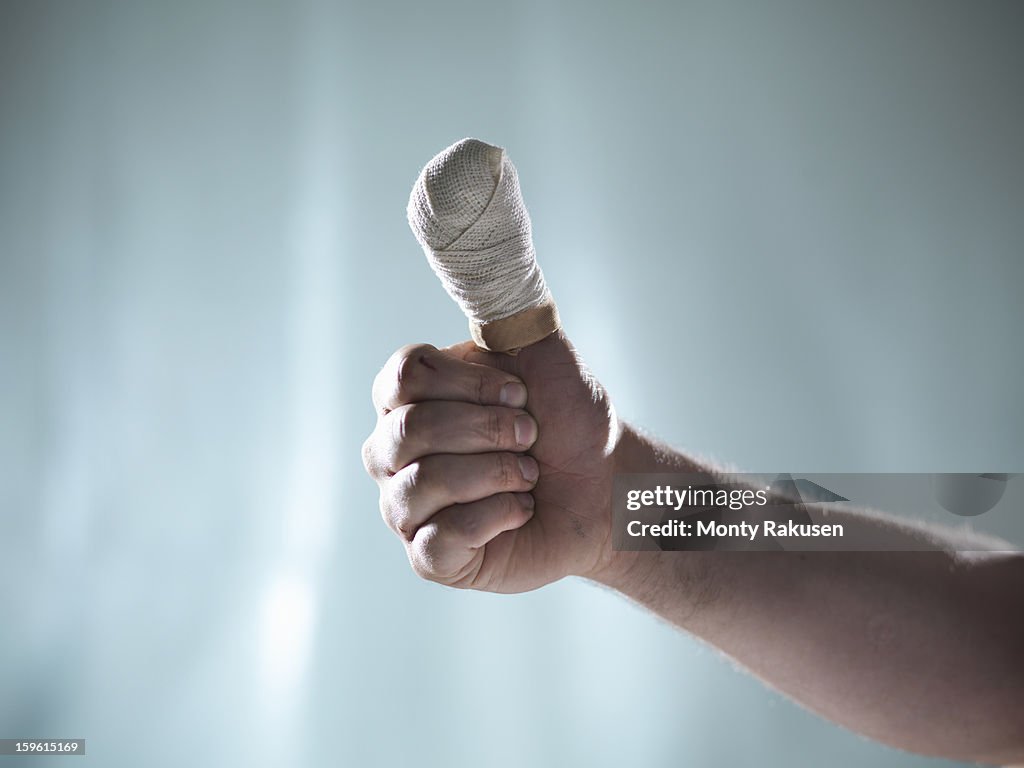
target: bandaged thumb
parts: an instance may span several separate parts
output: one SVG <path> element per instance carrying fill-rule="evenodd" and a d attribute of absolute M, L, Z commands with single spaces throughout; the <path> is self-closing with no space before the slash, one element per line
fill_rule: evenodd
<path fill-rule="evenodd" d="M 559 329 L 558 312 L 536 260 L 529 217 L 522 198 L 516 170 L 503 149 L 468 137 L 439 152 L 421 171 L 410 196 L 407 212 L 410 227 L 447 292 L 459 304 L 469 321 L 471 336 L 480 347 L 494 351 L 514 353 Z"/>

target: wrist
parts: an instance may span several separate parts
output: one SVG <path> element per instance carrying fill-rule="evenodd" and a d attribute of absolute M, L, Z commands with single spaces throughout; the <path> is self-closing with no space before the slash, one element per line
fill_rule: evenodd
<path fill-rule="evenodd" d="M 614 478 L 616 474 L 674 471 L 664 465 L 668 454 L 675 453 L 645 437 L 633 426 L 622 421 L 617 441 L 611 455 L 608 489 L 609 494 L 606 507 L 607 534 L 602 542 L 593 568 L 580 576 L 615 589 L 625 594 L 632 594 L 651 578 L 655 565 L 655 560 L 663 553 L 655 552 L 621 551 L 613 549 L 612 488 Z"/>
<path fill-rule="evenodd" d="M 697 574 L 706 572 L 708 563 L 696 553 L 653 551 L 620 551 L 613 548 L 612 499 L 609 495 L 607 509 L 608 521 L 607 536 L 595 568 L 582 576 L 588 579 L 611 588 L 649 607 L 663 598 L 666 589 L 673 591 L 671 584 L 682 581 L 696 588 Z M 623 423 L 619 438 L 613 453 L 612 474 L 677 473 L 697 473 L 709 471 L 706 467 L 685 454 L 644 435 L 633 426 Z"/>

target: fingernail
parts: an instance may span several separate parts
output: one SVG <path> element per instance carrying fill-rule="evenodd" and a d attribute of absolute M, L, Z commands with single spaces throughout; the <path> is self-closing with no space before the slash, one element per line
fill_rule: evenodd
<path fill-rule="evenodd" d="M 537 437 L 537 427 L 536 423 L 532 417 L 524 414 L 516 417 L 514 421 L 514 431 L 517 444 L 524 447 L 528 447 L 534 443 Z"/>
<path fill-rule="evenodd" d="M 527 482 L 535 482 L 539 476 L 539 468 L 535 460 L 528 456 L 521 456 L 519 459 L 520 470 L 523 477 Z"/>
<path fill-rule="evenodd" d="M 525 509 L 532 510 L 535 505 L 534 497 L 529 493 L 518 493 L 515 494 L 520 505 Z"/>
<path fill-rule="evenodd" d="M 525 386 L 521 383 L 517 382 L 509 382 L 503 386 L 500 392 L 500 401 L 502 405 L 513 407 L 524 407 L 527 401 L 527 394 Z"/>

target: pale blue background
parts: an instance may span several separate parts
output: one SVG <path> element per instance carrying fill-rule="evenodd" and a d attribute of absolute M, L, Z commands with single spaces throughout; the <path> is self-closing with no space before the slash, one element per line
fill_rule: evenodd
<path fill-rule="evenodd" d="M 651 765 L 908 766 L 928 763 L 869 743 L 800 711 L 700 646 L 613 595 L 574 580 L 516 598 L 456 592 L 418 581 L 376 511 L 376 487 L 362 473 L 358 448 L 373 424 L 368 385 L 390 351 L 408 341 L 454 342 L 465 336 L 464 322 L 428 269 L 403 220 L 407 192 L 423 162 L 466 134 L 505 145 L 519 168 L 540 256 L 570 333 L 625 415 L 680 445 L 755 471 L 1020 471 L 1024 466 L 1021 333 L 1024 238 L 1024 7 L 1015 2 L 617 2 L 227 2 L 1 2 L 0 30 L 0 736 L 85 736 L 92 765 L 601 766 Z"/>

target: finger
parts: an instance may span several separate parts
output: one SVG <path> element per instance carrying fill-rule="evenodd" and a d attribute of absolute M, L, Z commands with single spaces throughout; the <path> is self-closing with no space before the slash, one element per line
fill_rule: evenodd
<path fill-rule="evenodd" d="M 486 405 L 502 405 L 521 408 L 526 405 L 527 396 L 526 389 L 521 380 L 511 374 L 486 365 L 467 362 L 425 343 L 403 347 L 394 353 L 377 376 L 373 385 L 373 401 L 379 412 L 386 413 L 402 405 L 429 400 L 454 400 Z"/>
<path fill-rule="evenodd" d="M 454 505 L 441 510 L 419 529 L 407 548 L 410 562 L 417 574 L 426 579 L 451 584 L 473 576 L 483 557 L 483 548 L 487 543 L 503 533 L 520 528 L 532 518 L 534 504 L 532 495 L 527 493 L 503 493 L 469 504 Z"/>
<path fill-rule="evenodd" d="M 381 513 L 390 528 L 407 540 L 411 540 L 422 525 L 442 509 L 457 504 L 468 504 L 497 494 L 528 491 L 533 488 L 539 475 L 539 467 L 532 457 L 507 453 L 489 453 L 469 455 L 438 454 L 426 456 L 403 469 L 385 483 L 381 496 Z"/>
<path fill-rule="evenodd" d="M 463 454 L 508 451 L 520 452 L 529 448 L 537 440 L 538 426 L 532 416 L 523 410 L 497 406 L 483 406 L 453 401 L 432 401 L 401 406 L 380 418 L 375 440 L 376 458 L 387 472 L 395 473 L 420 457 L 430 454 L 446 453 Z"/>

